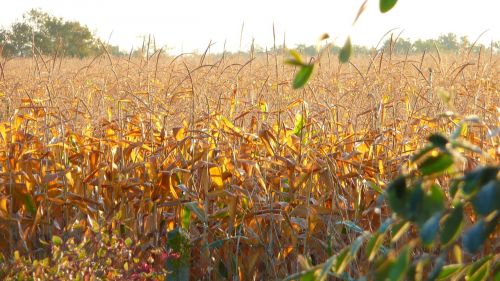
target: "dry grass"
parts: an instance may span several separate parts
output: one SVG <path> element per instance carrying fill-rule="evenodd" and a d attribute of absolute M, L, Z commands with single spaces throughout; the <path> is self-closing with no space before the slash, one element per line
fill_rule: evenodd
<path fill-rule="evenodd" d="M 379 190 L 409 165 L 409 156 L 424 143 L 425 137 L 434 131 L 453 132 L 460 116 L 475 114 L 483 121 L 466 129 L 464 138 L 486 151 L 483 156 L 466 156 L 462 164 L 466 167 L 500 162 L 499 137 L 488 135 L 500 125 L 499 56 L 471 54 L 402 57 L 380 54 L 373 58 L 355 58 L 351 64 L 339 65 L 335 56 L 324 58 L 304 90 L 293 90 L 290 85 L 295 69 L 283 63 L 284 57 L 273 54 L 255 57 L 227 56 L 192 56 L 119 59 L 102 56 L 92 60 L 46 59 L 18 59 L 7 62 L 0 85 L 4 105 L 0 111 L 0 249 L 6 259 L 24 259 L 25 263 L 73 250 L 80 244 L 84 255 L 77 264 L 71 256 L 57 266 L 63 275 L 79 273 L 86 276 L 130 279 L 162 268 L 163 253 L 187 255 L 191 266 L 191 278 L 219 279 L 225 274 L 246 280 L 282 278 L 300 270 L 300 255 L 319 263 L 354 240 L 360 231 L 374 231 L 389 214 L 386 207 L 378 205 Z M 167 232 L 181 226 L 189 233 L 190 251 L 172 253 L 167 250 Z M 29 267 L 18 265 L 9 274 L 30 268 L 28 274 L 41 277 L 51 274 L 45 265 Z M 353 272 L 367 271 L 360 260 L 348 269 Z M 437 96 L 445 94 L 451 93 L 449 104 Z M 446 109 L 454 111 L 457 116 L 441 116 Z M 304 126 L 296 125 L 297 116 L 303 116 Z M 25 258 L 15 258 L 16 252 Z"/>

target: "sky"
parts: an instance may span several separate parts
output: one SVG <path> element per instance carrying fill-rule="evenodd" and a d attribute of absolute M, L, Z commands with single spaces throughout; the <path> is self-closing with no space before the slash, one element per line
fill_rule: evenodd
<path fill-rule="evenodd" d="M 473 42 L 482 32 L 487 31 L 481 38 L 480 42 L 488 44 L 492 40 L 500 40 L 500 21 L 497 16 L 500 9 L 500 0 L 399 0 L 394 9 L 385 14 L 381 14 L 378 9 L 378 0 L 368 0 L 367 7 L 356 24 L 351 26 L 359 8 L 365 0 L 287 0 L 245 0 L 179 0 L 175 1 L 165 0 L 119 0 L 0 0 L 0 26 L 7 27 L 14 22 L 21 19 L 23 13 L 33 8 L 38 8 L 52 15 L 69 20 L 76 20 L 89 27 L 96 35 L 114 45 L 118 45 L 123 50 L 129 50 L 133 47 L 141 46 L 144 36 L 154 36 L 157 47 L 166 47 L 171 54 L 196 50 L 203 52 L 211 40 L 214 44 L 211 51 L 218 52 L 225 48 L 232 51 L 240 50 L 240 35 L 243 26 L 241 50 L 247 50 L 252 42 L 264 48 L 273 46 L 273 24 L 275 29 L 277 45 L 283 44 L 284 39 L 287 46 L 295 46 L 300 43 L 313 46 L 325 31 L 337 45 L 342 45 L 349 34 L 354 44 L 369 46 L 375 46 L 384 34 L 393 28 L 396 34 L 402 32 L 402 36 L 413 40 L 435 38 L 442 34 L 450 32 L 468 36 Z"/>

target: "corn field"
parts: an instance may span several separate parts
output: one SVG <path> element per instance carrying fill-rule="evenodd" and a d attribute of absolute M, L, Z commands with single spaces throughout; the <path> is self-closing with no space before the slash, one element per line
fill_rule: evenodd
<path fill-rule="evenodd" d="M 478 53 L 463 51 L 456 54 L 425 53 L 402 56 L 383 50 L 368 57 L 356 57 L 346 64 L 339 64 L 337 57 L 327 53 L 316 67 L 310 81 L 301 90 L 294 90 L 290 84 L 298 68 L 285 64 L 288 54 L 271 51 L 263 54 L 185 55 L 170 57 L 158 52 L 143 57 L 115 58 L 106 54 L 83 60 L 55 57 L 19 58 L 2 62 L 0 79 L 0 278 L 10 280 L 165 280 L 166 271 L 174 271 L 176 280 L 279 280 L 301 271 L 307 259 L 312 264 L 320 263 L 350 244 L 362 233 L 376 231 L 392 213 L 380 198 L 389 183 L 399 174 L 412 168 L 411 156 L 423 146 L 425 138 L 434 131 L 451 135 L 462 118 L 478 120 L 460 132 L 463 138 L 483 151 L 480 155 L 464 152 L 458 164 L 461 170 L 500 162 L 499 129 L 500 123 L 499 56 L 484 50 Z M 367 272 L 366 260 L 360 258 L 347 267 L 347 273 Z M 410 227 L 398 242 L 402 245 L 417 233 Z M 498 255 L 499 242 L 489 246 L 483 251 Z M 445 189 L 449 188 L 446 176 L 435 181 Z M 465 223 L 474 223 L 475 217 L 470 214 Z M 419 247 L 411 255 L 420 255 Z"/>

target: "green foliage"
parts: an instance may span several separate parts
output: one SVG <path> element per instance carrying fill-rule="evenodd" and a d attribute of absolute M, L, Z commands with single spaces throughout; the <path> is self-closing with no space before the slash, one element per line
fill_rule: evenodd
<path fill-rule="evenodd" d="M 348 62 L 350 57 L 351 57 L 352 51 L 352 46 L 350 37 L 349 36 L 344 44 L 344 45 L 340 51 L 339 56 L 339 60 L 341 63 L 345 63 Z"/>
<path fill-rule="evenodd" d="M 389 11 L 396 5 L 397 1 L 398 0 L 380 0 L 379 3 L 379 8 L 382 13 L 385 13 Z"/>
<path fill-rule="evenodd" d="M 297 73 L 293 82 L 293 88 L 296 89 L 303 87 L 305 84 L 309 79 L 312 73 L 314 68 L 314 64 L 310 64 L 306 65 L 303 65 Z"/>
<path fill-rule="evenodd" d="M 305 123 L 305 119 L 303 115 L 299 113 L 297 113 L 295 117 L 295 125 L 293 133 L 297 136 L 299 137 L 302 135 L 302 131 L 304 127 Z"/>
<path fill-rule="evenodd" d="M 428 138 L 429 143 L 412 158 L 416 164 L 416 169 L 400 175 L 390 183 L 386 190 L 385 195 L 388 205 L 394 214 L 391 219 L 382 225 L 378 231 L 372 234 L 364 233 L 350 246 L 357 249 L 366 241 L 364 256 L 357 258 L 364 258 L 373 265 L 365 276 L 360 277 L 364 280 L 412 280 L 417 271 L 429 280 L 448 280 L 465 275 L 468 280 L 488 280 L 491 276 L 491 256 L 485 256 L 476 262 L 462 263 L 462 257 L 458 258 L 459 263 L 451 263 L 447 258 L 450 248 L 458 249 L 461 257 L 460 243 L 469 254 L 477 254 L 492 236 L 497 228 L 500 215 L 500 204 L 498 199 L 500 194 L 500 181 L 498 177 L 500 166 L 485 166 L 450 177 L 446 172 L 455 163 L 460 151 L 467 143 L 456 136 L 450 139 L 440 134 L 433 134 Z M 336 277 L 346 272 L 349 263 L 355 259 L 356 255 L 348 251 L 348 247 L 324 262 L 320 277 L 325 275 L 324 268 L 328 268 Z M 412 225 L 418 232 L 419 236 L 409 239 L 399 251 L 396 242 Z M 446 190 L 434 182 L 437 177 L 445 178 L 452 189 Z M 388 246 L 389 252 L 379 249 L 387 249 L 385 245 L 387 229 L 392 229 L 392 239 Z M 423 255 L 412 256 L 411 251 L 418 245 L 424 246 L 418 251 L 426 251 Z M 469 217 L 478 218 L 463 231 L 466 223 L 464 219 L 466 212 Z M 429 266 L 433 269 L 426 272 L 421 269 Z"/>
<path fill-rule="evenodd" d="M 176 228 L 168 233 L 167 247 L 172 251 L 180 254 L 180 257 L 176 259 L 167 259 L 166 267 L 169 272 L 169 280 L 189 280 L 190 262 L 190 247 L 189 234 L 184 229 L 180 228 Z"/>
<path fill-rule="evenodd" d="M 101 45 L 100 40 L 85 26 L 76 21 L 65 21 L 61 18 L 54 17 L 46 13 L 39 10 L 33 9 L 23 15 L 23 21 L 12 24 L 9 29 L 0 29 L 0 45 L 3 45 L 3 56 L 29 56 L 33 54 L 37 54 L 52 55 L 56 54 L 71 57 L 78 57 L 80 58 L 99 54 Z M 107 46 L 114 55 L 120 51 L 114 46 Z"/>

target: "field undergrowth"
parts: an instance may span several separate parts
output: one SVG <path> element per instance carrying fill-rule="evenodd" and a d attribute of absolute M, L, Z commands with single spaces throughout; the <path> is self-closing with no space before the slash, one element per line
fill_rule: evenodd
<path fill-rule="evenodd" d="M 179 279 L 206 279 L 274 280 L 285 278 L 302 270 L 305 263 L 318 264 L 353 242 L 364 232 L 375 232 L 392 213 L 381 198 L 387 186 L 397 175 L 414 167 L 410 160 L 431 133 L 452 134 L 460 121 L 467 116 L 478 121 L 467 126 L 460 132 L 462 138 L 481 150 L 482 154 L 463 153 L 452 172 L 433 181 L 446 190 L 450 175 L 476 166 L 500 163 L 499 133 L 500 117 L 499 69 L 498 54 L 463 52 L 456 54 L 432 53 L 404 56 L 381 52 L 369 57 L 356 57 L 347 64 L 339 64 L 335 56 L 324 56 L 308 84 L 298 91 L 290 86 L 297 68 L 284 63 L 288 55 L 273 52 L 256 55 L 188 55 L 169 57 L 156 53 L 144 58 L 114 58 L 104 55 L 87 60 L 41 57 L 11 60 L 4 65 L 0 79 L 0 220 L 0 279 L 162 280 L 168 271 Z M 346 273 L 367 273 L 366 260 L 361 257 L 347 267 Z M 396 243 L 402 246 L 418 233 L 410 227 Z M 483 254 L 498 253 L 498 238 L 496 244 L 485 247 Z M 472 224 L 476 219 L 472 214 L 466 218 L 466 224 Z M 421 255 L 423 247 L 416 247 L 411 255 Z M 475 258 L 464 254 L 464 259 Z"/>

